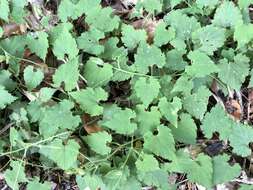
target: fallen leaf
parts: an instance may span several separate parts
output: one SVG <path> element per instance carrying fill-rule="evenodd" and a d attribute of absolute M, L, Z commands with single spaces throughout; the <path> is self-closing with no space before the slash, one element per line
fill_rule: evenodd
<path fill-rule="evenodd" d="M 27 29 L 27 25 L 25 24 L 7 23 L 9 24 L 4 24 L 2 27 L 4 31 L 3 35 L 6 37 L 17 34 L 22 34 L 26 33 Z"/>
<path fill-rule="evenodd" d="M 161 21 L 155 21 L 151 19 L 139 19 L 141 20 L 134 21 L 132 24 L 135 29 L 144 29 L 146 32 L 148 36 L 147 42 L 150 43 L 152 43 L 153 42 L 154 34 L 156 27 L 159 23 Z"/>
<path fill-rule="evenodd" d="M 233 118 L 236 120 L 240 121 L 242 117 L 242 109 L 239 102 L 236 100 L 229 98 L 225 103 L 225 107 L 227 111 L 232 117 Z"/>
<path fill-rule="evenodd" d="M 93 120 L 92 119 L 88 114 L 84 114 L 82 118 L 83 124 L 83 126 L 85 130 L 88 134 L 95 133 L 96 133 L 103 130 L 97 123 L 95 119 L 95 121 Z"/>

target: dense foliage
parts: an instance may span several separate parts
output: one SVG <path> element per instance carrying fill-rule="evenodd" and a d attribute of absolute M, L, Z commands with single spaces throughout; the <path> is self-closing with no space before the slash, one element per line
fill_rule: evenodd
<path fill-rule="evenodd" d="M 92 190 L 100 189 L 117 190 L 139 190 L 143 187 L 148 186 L 164 190 L 175 189 L 186 179 L 191 183 L 200 185 L 210 189 L 219 184 L 226 183 L 241 175 L 242 171 L 250 173 L 241 161 L 250 162 L 252 151 L 250 145 L 253 141 L 253 129 L 250 121 L 242 116 L 238 119 L 233 117 L 221 101 L 217 100 L 218 95 L 222 94 L 223 100 L 230 97 L 231 92 L 241 92 L 252 87 L 253 29 L 249 10 L 252 0 L 240 0 L 236 1 L 222 0 L 153 0 L 133 1 L 126 15 L 119 11 L 116 6 L 109 6 L 108 1 L 92 0 L 72 0 L 50 1 L 22 0 L 0 0 L 0 117 L 1 131 L 0 146 L 2 171 L 6 182 L 12 189 L 16 190 L 25 185 L 28 190 L 41 189 L 51 189 L 50 179 L 32 174 L 29 169 L 36 168 L 46 173 L 62 170 L 65 175 L 74 175 L 79 188 L 83 190 L 88 187 Z M 8 26 L 14 23 L 20 28 L 17 32 L 8 32 Z M 210 151 L 210 143 L 220 149 Z M 242 185 L 240 189 L 252 189 L 249 185 Z M 173 181 L 168 179 L 176 174 L 177 178 Z M 213 88 L 214 84 L 220 89 L 216 92 Z M 28 29 L 22 31 L 24 24 Z M 34 15 L 35 21 L 30 17 Z"/>

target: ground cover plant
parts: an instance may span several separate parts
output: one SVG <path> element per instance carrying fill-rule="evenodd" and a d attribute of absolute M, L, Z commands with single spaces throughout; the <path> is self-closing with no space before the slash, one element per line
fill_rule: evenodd
<path fill-rule="evenodd" d="M 42 189 L 120 190 L 161 189 L 230 189 L 253 190 L 253 159 L 252 155 L 253 129 L 253 75 L 253 48 L 252 0 L 70 0 L 0 0 L 0 162 L 1 168 L 0 189 Z"/>

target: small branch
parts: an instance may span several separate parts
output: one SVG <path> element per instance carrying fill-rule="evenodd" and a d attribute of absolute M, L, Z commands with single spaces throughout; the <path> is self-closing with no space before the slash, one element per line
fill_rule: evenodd
<path fill-rule="evenodd" d="M 250 185 L 253 185 L 253 181 L 249 181 L 245 180 L 241 179 L 243 180 L 239 179 L 234 179 L 236 180 L 232 180 L 232 182 L 236 182 Z"/>
<path fill-rule="evenodd" d="M 0 130 L 0 135 L 1 135 L 9 129 L 14 123 L 10 123 L 8 124 L 3 128 Z"/>

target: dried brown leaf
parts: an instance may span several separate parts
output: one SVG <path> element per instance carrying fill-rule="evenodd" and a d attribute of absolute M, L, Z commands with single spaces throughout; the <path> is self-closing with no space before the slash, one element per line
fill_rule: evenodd
<path fill-rule="evenodd" d="M 155 30 L 160 21 L 156 21 L 151 19 L 139 19 L 141 20 L 134 21 L 132 24 L 135 29 L 144 29 L 146 32 L 148 36 L 148 40 L 147 38 L 148 43 L 152 43 L 153 41 Z"/>
<path fill-rule="evenodd" d="M 225 103 L 225 107 L 227 111 L 230 115 L 231 117 L 232 115 L 232 118 L 238 121 L 240 121 L 242 117 L 242 109 L 239 102 L 236 100 L 229 98 Z"/>
<path fill-rule="evenodd" d="M 2 27 L 4 31 L 4 34 L 2 34 L 6 37 L 13 35 L 22 34 L 26 33 L 27 29 L 27 25 L 25 24 L 7 23 L 9 24 L 4 24 Z"/>
<path fill-rule="evenodd" d="M 83 126 L 85 130 L 88 134 L 95 133 L 96 133 L 103 130 L 97 123 L 95 119 L 95 121 L 93 120 L 92 119 L 88 114 L 84 114 L 82 118 L 83 124 Z"/>

